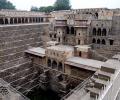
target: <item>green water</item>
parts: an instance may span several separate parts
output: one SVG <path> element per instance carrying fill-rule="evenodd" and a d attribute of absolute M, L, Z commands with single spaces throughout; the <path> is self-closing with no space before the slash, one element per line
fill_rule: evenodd
<path fill-rule="evenodd" d="M 40 89 L 36 90 L 35 90 L 29 93 L 27 96 L 30 100 L 60 100 L 60 96 L 59 98 L 58 95 L 54 92 L 50 90 L 46 91 L 44 91 Z"/>

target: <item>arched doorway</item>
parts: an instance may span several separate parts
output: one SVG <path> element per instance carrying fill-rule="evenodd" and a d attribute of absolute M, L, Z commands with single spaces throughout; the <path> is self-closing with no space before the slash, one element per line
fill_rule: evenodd
<path fill-rule="evenodd" d="M 102 30 L 102 36 L 106 36 L 107 32 L 105 28 Z"/>
<path fill-rule="evenodd" d="M 21 18 L 18 18 L 18 23 L 21 23 Z"/>
<path fill-rule="evenodd" d="M 69 27 L 67 25 L 66 30 L 67 34 L 69 34 Z"/>
<path fill-rule="evenodd" d="M 97 44 L 100 44 L 100 39 L 98 39 L 97 42 Z"/>
<path fill-rule="evenodd" d="M 4 24 L 3 18 L 0 19 L 0 24 Z"/>
<path fill-rule="evenodd" d="M 58 70 L 61 71 L 63 71 L 63 65 L 60 61 L 58 65 Z"/>
<path fill-rule="evenodd" d="M 13 18 L 10 18 L 10 24 L 13 24 Z"/>
<path fill-rule="evenodd" d="M 93 32 L 92 32 L 95 37 L 96 34 L 96 28 L 93 28 Z"/>
<path fill-rule="evenodd" d="M 47 62 L 48 67 L 51 67 L 51 60 L 49 58 Z"/>
<path fill-rule="evenodd" d="M 101 29 L 99 27 L 98 30 L 97 35 L 100 36 L 101 36 Z"/>
<path fill-rule="evenodd" d="M 14 24 L 17 24 L 17 18 L 14 18 Z"/>
<path fill-rule="evenodd" d="M 94 38 L 93 37 L 92 43 L 96 43 L 96 39 Z"/>
<path fill-rule="evenodd" d="M 5 24 L 8 24 L 8 20 L 9 19 L 5 18 Z"/>
<path fill-rule="evenodd" d="M 29 18 L 29 22 L 32 23 L 32 18 Z"/>
<path fill-rule="evenodd" d="M 95 15 L 97 19 L 98 17 L 98 13 L 96 11 Z"/>
<path fill-rule="evenodd" d="M 82 52 L 80 50 L 79 54 L 80 58 L 82 56 Z"/>
<path fill-rule="evenodd" d="M 103 46 L 104 45 L 106 44 L 106 43 L 104 39 L 102 41 Z"/>
<path fill-rule="evenodd" d="M 57 69 L 57 62 L 55 61 L 52 62 L 52 67 L 53 69 Z"/>
<path fill-rule="evenodd" d="M 41 20 L 42 23 L 44 21 L 42 17 Z"/>
<path fill-rule="evenodd" d="M 71 34 L 74 34 L 74 27 L 71 27 Z"/>

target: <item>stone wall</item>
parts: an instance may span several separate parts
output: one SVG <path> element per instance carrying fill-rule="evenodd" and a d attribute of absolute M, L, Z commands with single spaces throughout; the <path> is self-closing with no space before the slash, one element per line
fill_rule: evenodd
<path fill-rule="evenodd" d="M 23 93 L 24 92 L 30 88 L 31 88 L 37 84 L 37 82 L 36 81 L 39 75 L 38 72 L 38 70 L 32 66 L 31 62 L 32 61 L 25 57 L 24 52 L 26 50 L 30 47 L 32 46 L 35 47 L 42 46 L 43 44 L 42 40 L 42 36 L 46 35 L 48 33 L 47 31 L 49 27 L 49 25 L 48 23 L 45 23 L 41 24 L 33 24 L 19 25 L 1 26 L 0 29 L 0 78 L 2 78 L 9 83 L 14 87 L 19 90 L 19 91 Z M 25 88 L 20 88 L 23 87 Z"/>

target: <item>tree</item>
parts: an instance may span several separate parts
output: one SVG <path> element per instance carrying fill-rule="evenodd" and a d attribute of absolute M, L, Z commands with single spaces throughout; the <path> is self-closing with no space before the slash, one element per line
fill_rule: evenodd
<path fill-rule="evenodd" d="M 71 9 L 70 2 L 69 0 L 57 0 L 54 5 L 54 9 L 55 11 L 60 10 L 70 10 Z"/>
<path fill-rule="evenodd" d="M 71 9 L 70 2 L 69 0 L 56 0 L 56 1 L 53 6 L 41 7 L 38 9 L 37 7 L 33 7 L 32 6 L 31 11 L 37 11 L 49 13 L 49 12 L 61 10 L 70 10 Z"/>
<path fill-rule="evenodd" d="M 31 11 L 39 11 L 39 8 L 32 6 L 31 9 Z"/>
<path fill-rule="evenodd" d="M 0 9 L 15 9 L 15 6 L 10 2 L 6 0 L 0 0 Z"/>
<path fill-rule="evenodd" d="M 48 13 L 53 11 L 54 9 L 54 7 L 52 6 L 49 6 L 45 7 L 40 7 L 39 10 L 40 12 L 44 12 Z"/>

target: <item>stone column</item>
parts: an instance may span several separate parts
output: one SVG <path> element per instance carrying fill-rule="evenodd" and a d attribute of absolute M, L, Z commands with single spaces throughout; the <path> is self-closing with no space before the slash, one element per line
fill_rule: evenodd
<path fill-rule="evenodd" d="M 10 18 L 8 18 L 8 24 L 10 24 Z"/>
<path fill-rule="evenodd" d="M 3 24 L 5 24 L 5 18 L 3 18 Z"/>

